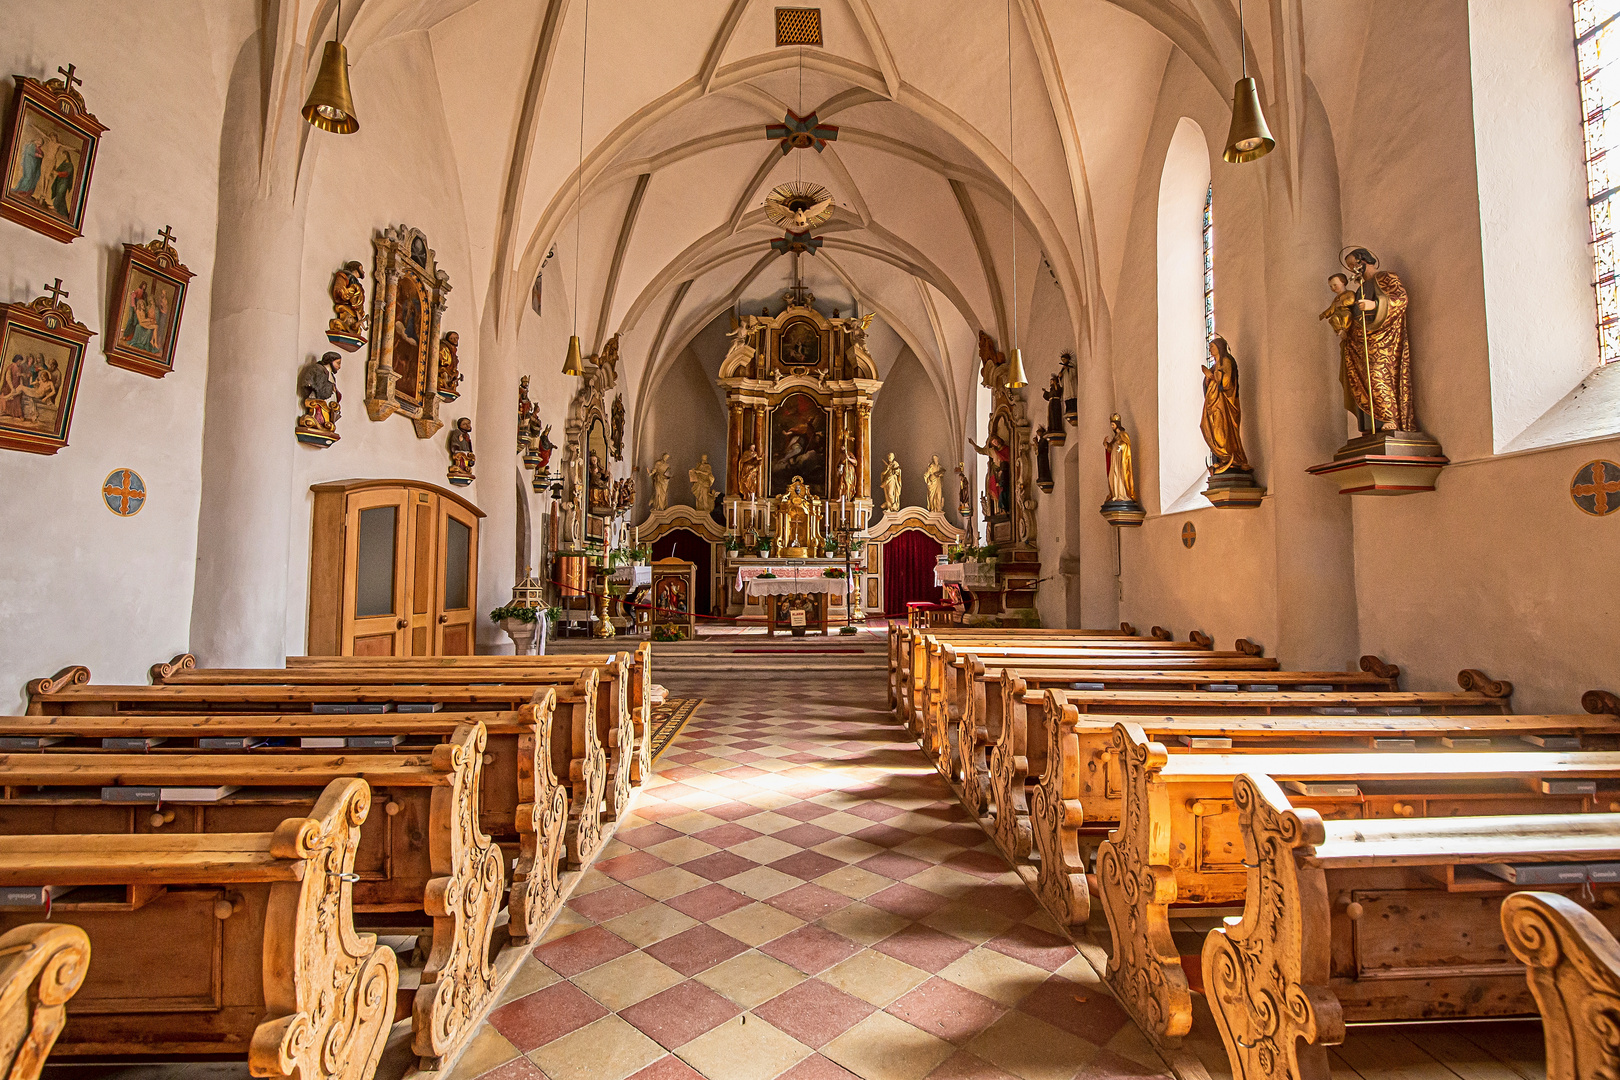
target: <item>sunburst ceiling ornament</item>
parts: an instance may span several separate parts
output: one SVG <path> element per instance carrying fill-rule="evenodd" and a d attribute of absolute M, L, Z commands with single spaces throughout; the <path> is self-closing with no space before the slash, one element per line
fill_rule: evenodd
<path fill-rule="evenodd" d="M 802 117 L 788 109 L 784 122 L 767 125 L 766 132 L 767 139 L 780 141 L 780 150 L 785 157 L 792 149 L 814 148 L 818 153 L 824 150 L 826 143 L 837 140 L 839 130 L 837 126 L 821 123 L 815 111 Z"/>
<path fill-rule="evenodd" d="M 769 221 L 794 233 L 807 232 L 828 222 L 833 215 L 833 195 L 828 189 L 816 183 L 796 180 L 774 187 L 765 199 L 764 210 Z"/>

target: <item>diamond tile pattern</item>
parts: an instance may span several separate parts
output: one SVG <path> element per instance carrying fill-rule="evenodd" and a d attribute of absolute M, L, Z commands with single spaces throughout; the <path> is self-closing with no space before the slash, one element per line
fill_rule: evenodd
<path fill-rule="evenodd" d="M 490 1014 L 478 1046 L 445 1080 L 558 1080 L 573 1075 L 629 1080 L 962 1080 L 1156 1077 L 1168 1072 L 1068 940 L 1056 936 L 1038 904 L 886 708 L 882 678 L 805 675 L 792 679 L 713 680 L 675 690 L 706 701 L 668 752 L 554 932 L 565 934 L 535 948 L 512 985 L 541 988 L 512 997 Z"/>

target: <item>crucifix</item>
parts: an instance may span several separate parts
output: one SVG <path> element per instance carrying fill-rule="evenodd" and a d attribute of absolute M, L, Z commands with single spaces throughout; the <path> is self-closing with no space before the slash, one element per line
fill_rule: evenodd
<path fill-rule="evenodd" d="M 62 306 L 60 301 L 70 295 L 66 290 L 62 289 L 62 279 L 56 278 L 53 284 L 44 286 L 43 292 L 49 293 L 53 306 Z"/>
<path fill-rule="evenodd" d="M 64 88 L 71 92 L 76 84 L 82 85 L 82 80 L 77 78 L 74 73 L 76 69 L 75 65 L 69 64 L 66 69 L 58 67 L 58 73 L 62 75 L 64 80 Z"/>
<path fill-rule="evenodd" d="M 172 247 L 174 238 L 170 225 L 166 225 L 157 238 L 162 241 L 164 247 Z"/>

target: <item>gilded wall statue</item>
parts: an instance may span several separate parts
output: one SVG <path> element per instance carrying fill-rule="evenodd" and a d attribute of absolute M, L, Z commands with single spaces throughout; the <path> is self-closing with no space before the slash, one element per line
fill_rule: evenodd
<path fill-rule="evenodd" d="M 1110 417 L 1111 431 L 1104 441 L 1106 467 L 1109 490 L 1109 502 L 1136 502 L 1132 444 L 1123 426 L 1120 414 L 1115 413 Z"/>
<path fill-rule="evenodd" d="M 341 357 L 339 353 L 328 351 L 317 361 L 308 365 L 300 375 L 298 387 L 302 400 L 303 412 L 296 423 L 296 437 L 300 442 L 321 447 L 329 446 L 340 438 L 334 427 L 341 414 L 341 394 L 337 387 L 336 376 L 341 367 Z"/>
<path fill-rule="evenodd" d="M 1211 451 L 1211 475 L 1251 471 L 1241 438 L 1241 411 L 1238 368 L 1223 337 L 1216 335 L 1209 342 L 1210 363 L 1203 368 L 1204 399 L 1200 430 Z"/>
<path fill-rule="evenodd" d="M 931 512 L 938 513 L 943 511 L 944 504 L 943 481 L 946 474 L 937 455 L 933 455 L 931 462 L 925 471 L 924 478 L 927 489 L 927 509 Z"/>
<path fill-rule="evenodd" d="M 960 460 L 954 471 L 959 483 L 957 509 L 959 517 L 966 519 L 972 512 L 973 485 L 965 470 L 965 462 Z"/>
<path fill-rule="evenodd" d="M 737 494 L 744 498 L 758 496 L 762 467 L 762 457 L 756 445 L 750 444 L 739 457 L 738 463 L 739 477 Z"/>
<path fill-rule="evenodd" d="M 1336 294 L 1347 292 L 1355 298 L 1349 305 L 1337 299 L 1322 315 L 1339 333 L 1341 343 L 1342 377 L 1350 401 L 1363 413 L 1370 413 L 1374 431 L 1419 431 L 1413 400 L 1409 330 L 1407 325 L 1408 295 L 1403 283 L 1394 272 L 1379 271 L 1379 259 L 1364 247 L 1351 247 L 1343 261 L 1350 274 L 1347 280 L 1329 280 Z M 1370 408 L 1368 398 L 1369 374 L 1372 388 Z"/>
<path fill-rule="evenodd" d="M 838 469 L 838 481 L 836 486 L 839 498 L 854 499 L 859 497 L 859 462 L 851 447 L 851 440 L 847 430 L 843 437 Z"/>
<path fill-rule="evenodd" d="M 464 486 L 469 484 L 475 479 L 473 471 L 476 459 L 473 449 L 470 418 L 463 417 L 459 419 L 449 432 L 447 438 L 447 447 L 450 459 L 450 463 L 447 475 L 451 484 L 458 486 Z"/>
<path fill-rule="evenodd" d="M 897 511 L 901 508 L 902 490 L 902 471 L 894 453 L 889 452 L 881 476 L 881 486 L 884 498 L 882 509 L 886 512 Z"/>
<path fill-rule="evenodd" d="M 366 343 L 364 335 L 369 325 L 363 282 L 365 274 L 359 261 L 348 261 L 334 273 L 330 291 L 333 304 L 333 318 L 329 321 L 328 340 L 347 351 L 354 351 Z"/>
<path fill-rule="evenodd" d="M 437 370 L 437 384 L 436 391 L 440 399 L 447 402 L 456 400 L 459 396 L 459 384 L 464 377 L 459 371 L 459 334 L 451 330 L 442 336 L 439 346 L 439 362 Z"/>
<path fill-rule="evenodd" d="M 708 460 L 708 456 L 705 452 L 701 457 L 700 463 L 688 472 L 695 509 L 706 514 L 712 512 L 715 501 L 714 485 L 715 475 Z"/>
<path fill-rule="evenodd" d="M 667 508 L 671 469 L 669 452 L 664 452 L 647 471 L 652 485 L 650 500 L 650 506 L 653 511 L 661 511 Z"/>

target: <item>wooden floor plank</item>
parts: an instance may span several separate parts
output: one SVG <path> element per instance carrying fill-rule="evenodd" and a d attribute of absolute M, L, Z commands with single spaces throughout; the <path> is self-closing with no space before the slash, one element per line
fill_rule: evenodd
<path fill-rule="evenodd" d="M 1409 1034 L 1421 1047 L 1465 1080 L 1523 1080 L 1521 1074 L 1502 1061 L 1498 1056 L 1469 1037 L 1469 1029 L 1474 1025 L 1435 1025 L 1411 1028 Z"/>
<path fill-rule="evenodd" d="M 1339 1049 L 1339 1056 L 1366 1080 L 1458 1080 L 1459 1074 L 1446 1066 L 1407 1037 L 1406 1029 L 1382 1026 L 1350 1028 L 1346 1041 Z"/>
<path fill-rule="evenodd" d="M 1479 1047 L 1496 1058 L 1523 1080 L 1546 1080 L 1545 1044 L 1540 1019 L 1494 1021 L 1458 1026 L 1458 1032 Z"/>

